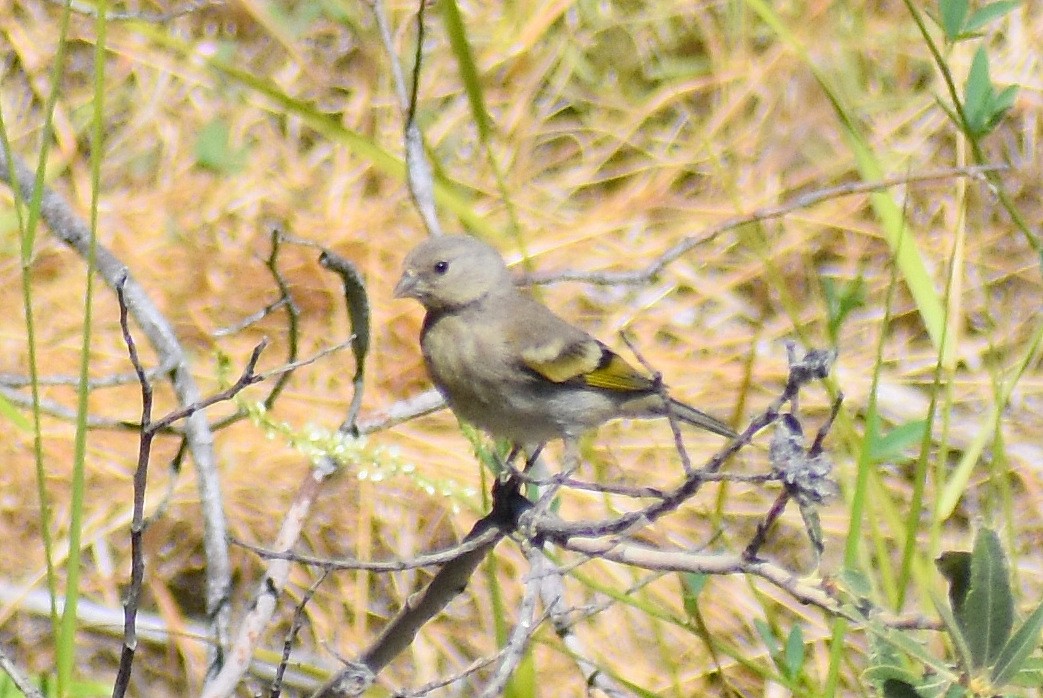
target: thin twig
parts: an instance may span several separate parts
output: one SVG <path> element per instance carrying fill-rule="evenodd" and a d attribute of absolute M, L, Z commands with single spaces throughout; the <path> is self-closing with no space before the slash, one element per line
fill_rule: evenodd
<path fill-rule="evenodd" d="M 486 685 L 478 696 L 482 698 L 496 698 L 503 695 L 507 684 L 524 657 L 532 636 L 543 619 L 535 617 L 536 603 L 539 598 L 540 580 L 534 572 L 537 568 L 534 563 L 537 558 L 542 559 L 543 555 L 539 547 L 530 545 L 525 553 L 530 563 L 530 574 L 524 586 L 523 596 L 518 606 L 513 628 L 507 639 L 499 660 L 499 665 L 491 680 Z"/>
<path fill-rule="evenodd" d="M 7 655 L 1 648 L 0 650 L 0 668 L 7 674 L 14 684 L 16 688 L 24 694 L 25 698 L 44 698 L 44 695 L 21 670 Z"/>
<path fill-rule="evenodd" d="M 651 374 L 654 388 L 662 400 L 665 410 L 668 423 L 672 433 L 675 449 L 679 456 L 685 475 L 690 476 L 693 471 L 691 460 L 687 452 L 678 420 L 673 410 L 670 397 L 661 373 L 652 366 L 638 349 L 625 331 L 621 331 L 620 336 L 622 340 L 649 374 Z"/>
<path fill-rule="evenodd" d="M 621 542 L 617 539 L 588 539 L 574 538 L 563 544 L 565 548 L 594 558 L 603 559 L 647 570 L 718 575 L 745 574 L 764 579 L 801 603 L 814 606 L 833 615 L 842 615 L 857 623 L 859 619 L 846 609 L 830 584 L 817 584 L 781 566 L 767 561 L 746 559 L 740 554 L 710 553 L 696 553 L 688 551 L 666 551 L 636 544 Z M 938 629 L 940 624 L 918 615 L 896 615 L 883 611 L 876 611 L 872 617 L 886 627 L 897 629 Z"/>
<path fill-rule="evenodd" d="M 482 539 L 483 543 L 447 562 L 435 575 L 426 588 L 411 597 L 395 616 L 384 628 L 380 635 L 361 655 L 358 660 L 350 663 L 313 694 L 311 698 L 342 698 L 361 695 L 373 682 L 377 674 L 396 656 L 411 644 L 421 628 L 436 615 L 465 588 L 469 579 L 504 536 L 517 529 L 519 517 L 533 505 L 519 495 L 516 483 L 502 483 L 497 479 L 493 489 L 493 510 L 475 524 L 464 540 L 468 541 Z"/>
<path fill-rule="evenodd" d="M 792 361 L 787 383 L 780 395 L 756 417 L 752 420 L 745 430 L 713 456 L 702 469 L 693 470 L 678 486 L 668 492 L 658 501 L 652 503 L 641 509 L 621 515 L 613 519 L 593 522 L 567 522 L 551 516 L 542 516 L 532 522 L 535 531 L 549 540 L 561 543 L 573 536 L 588 537 L 600 537 L 613 536 L 645 526 L 674 511 L 698 492 L 705 481 L 703 474 L 716 474 L 725 463 L 751 442 L 754 435 L 778 419 L 782 407 L 791 401 L 808 382 L 824 377 L 835 358 L 835 353 L 811 350 L 801 359 Z"/>
<path fill-rule="evenodd" d="M 282 236 L 282 230 L 277 226 L 273 226 L 270 234 L 271 242 L 270 254 L 265 261 L 265 265 L 275 282 L 280 292 L 280 301 L 283 301 L 286 308 L 287 333 L 287 351 L 285 363 L 292 364 L 297 361 L 299 353 L 299 326 L 300 310 L 291 294 L 290 289 L 278 266 L 278 258 Z M 273 406 L 292 376 L 292 372 L 287 372 L 280 375 L 262 403 L 266 410 L 271 410 Z"/>
<path fill-rule="evenodd" d="M 280 698 L 282 684 L 289 661 L 293 646 L 300 631 L 303 626 L 305 609 L 319 587 L 325 580 L 329 574 L 330 570 L 325 568 L 322 573 L 305 593 L 296 607 L 290 629 L 287 633 L 283 646 L 283 653 L 269 692 L 269 698 Z"/>
<path fill-rule="evenodd" d="M 633 498 L 648 498 L 661 499 L 667 496 L 667 491 L 656 487 L 582 481 L 572 478 L 555 478 L 555 482 L 559 482 L 563 487 L 577 490 L 616 495 Z M 781 479 L 778 475 L 770 473 L 756 474 L 748 474 L 724 472 L 714 472 L 698 471 L 697 475 L 703 482 L 735 482 L 753 484 L 760 484 Z M 518 473 L 524 483 L 538 485 L 550 484 L 551 478 L 536 478 L 524 473 Z"/>
<path fill-rule="evenodd" d="M 150 429 L 153 403 L 153 389 L 140 360 L 135 342 L 130 331 L 125 293 L 126 275 L 115 284 L 120 313 L 119 317 L 122 334 L 131 362 L 138 377 L 142 396 L 141 425 L 137 463 L 133 478 L 133 510 L 130 534 L 131 548 L 131 578 L 124 602 L 124 636 L 120 660 L 112 694 L 113 698 L 122 698 L 128 689 L 137 645 L 136 616 L 138 611 L 145 570 L 143 543 L 145 524 L 144 510 L 148 471 L 155 432 Z"/>
<path fill-rule="evenodd" d="M 542 603 L 554 627 L 556 633 L 581 672 L 587 686 L 598 688 L 611 698 L 622 698 L 630 694 L 626 692 L 594 662 L 587 658 L 588 653 L 581 639 L 573 630 L 575 624 L 570 617 L 570 610 L 564 602 L 564 572 L 539 551 L 538 555 L 530 555 L 531 574 L 536 578 Z M 627 595 L 633 591 L 628 589 Z"/>
<path fill-rule="evenodd" d="M 195 412 L 185 422 L 185 439 L 196 467 L 203 523 L 207 581 L 206 602 L 214 640 L 208 663 L 208 675 L 213 675 L 223 662 L 223 650 L 227 646 L 231 613 L 229 598 L 231 579 L 231 566 L 226 542 L 227 528 L 213 445 L 213 434 L 203 412 Z M 180 405 L 192 405 L 202 398 L 192 373 L 188 358 L 171 323 L 132 276 L 127 276 L 124 291 L 129 312 L 157 354 L 160 366 L 171 366 L 171 382 Z M 54 235 L 85 259 L 90 252 L 91 230 L 62 197 L 50 188 L 42 187 L 39 198 L 41 215 Z M 34 199 L 35 175 L 22 160 L 8 151 L 5 141 L 0 138 L 0 179 L 16 189 L 24 200 Z M 126 266 L 106 247 L 98 243 L 95 248 L 96 270 L 112 289 L 126 274 Z"/>
<path fill-rule="evenodd" d="M 327 356 L 340 352 L 349 346 L 355 338 L 352 336 L 344 341 L 320 350 L 309 356 L 264 372 L 256 375 L 261 381 L 271 377 L 294 371 L 299 368 L 319 361 Z"/>
<path fill-rule="evenodd" d="M 447 403 L 437 390 L 432 388 L 424 392 L 401 401 L 396 402 L 384 409 L 382 413 L 358 423 L 358 428 L 361 435 L 383 431 L 413 419 L 431 414 L 445 408 Z"/>
<path fill-rule="evenodd" d="M 640 285 L 648 283 L 661 273 L 666 267 L 694 248 L 714 239 L 725 232 L 757 222 L 778 218 L 833 198 L 873 192 L 897 186 L 962 177 L 976 177 L 1006 169 L 1002 164 L 951 168 L 921 174 L 889 178 L 874 182 L 852 182 L 801 194 L 781 204 L 762 208 L 750 213 L 734 217 L 713 225 L 701 233 L 683 239 L 642 269 L 630 271 L 610 272 L 559 271 L 524 275 L 519 281 L 523 284 L 542 285 L 568 281 L 579 281 L 599 285 Z"/>
<path fill-rule="evenodd" d="M 269 374 L 256 374 L 254 370 L 262 352 L 267 346 L 269 340 L 263 339 L 255 347 L 248 361 L 236 382 L 228 388 L 180 409 L 174 411 L 150 424 L 145 427 L 146 431 L 154 433 L 165 428 L 173 423 L 189 417 L 215 404 L 229 400 L 246 388 L 263 380 Z"/>
<path fill-rule="evenodd" d="M 250 544 L 230 536 L 232 544 L 253 552 L 263 559 L 276 560 L 285 560 L 299 564 L 333 570 L 361 570 L 386 573 L 443 565 L 463 555 L 490 543 L 500 535 L 497 531 L 490 529 L 477 536 L 465 538 L 461 543 L 444 550 L 423 555 L 408 559 L 396 559 L 385 561 L 365 561 L 353 559 L 343 559 L 319 558 L 286 551 L 271 550 Z"/>
<path fill-rule="evenodd" d="M 424 22 L 427 0 L 418 0 L 417 28 L 411 89 L 407 89 L 403 72 L 394 48 L 386 9 L 383 0 L 372 0 L 372 7 L 386 55 L 390 64 L 395 90 L 404 119 L 404 140 L 407 177 L 410 194 L 429 234 L 435 236 L 442 234 L 442 227 L 438 218 L 435 202 L 432 169 L 425 152 L 423 136 L 416 119 L 420 76 L 422 65 L 425 26 Z"/>
<path fill-rule="evenodd" d="M 204 687 L 201 698 L 221 698 L 232 695 L 241 679 L 250 666 L 254 651 L 273 615 L 279 598 L 287 582 L 291 563 L 287 560 L 274 559 L 269 562 L 248 612 L 241 623 L 228 653 L 227 661 L 221 672 Z M 337 469 L 331 459 L 325 457 L 309 470 L 284 518 L 274 544 L 277 550 L 290 550 L 298 541 L 313 504 L 320 492 L 322 486 Z"/>
<path fill-rule="evenodd" d="M 129 373 L 119 373 L 87 380 L 86 387 L 88 392 L 111 387 L 118 387 L 138 382 L 138 377 L 135 372 Z M 71 375 L 40 376 L 36 382 L 41 386 L 65 386 L 79 389 L 80 379 Z M 0 386 L 11 388 L 20 388 L 29 387 L 31 379 L 27 376 L 5 373 L 0 373 Z M 153 379 L 170 371 L 173 366 L 157 366 L 146 371 L 147 378 Z"/>
<path fill-rule="evenodd" d="M 461 681 L 499 660 L 502 654 L 502 650 L 491 657 L 483 657 L 476 660 L 460 672 L 420 686 L 408 689 L 399 689 L 394 692 L 393 698 L 420 698 L 428 696 L 437 689 L 446 687 Z"/>
<path fill-rule="evenodd" d="M 136 420 L 125 420 L 88 415 L 86 424 L 90 430 L 139 431 L 141 426 Z M 76 411 L 63 405 L 57 401 L 41 399 L 39 405 L 41 413 L 49 415 L 70 423 L 75 423 L 78 418 Z M 21 392 L 0 387 L 0 396 L 14 404 L 31 409 L 33 405 L 32 396 Z M 180 435 L 184 433 L 179 428 L 171 427 L 165 432 Z"/>
<path fill-rule="evenodd" d="M 282 297 L 251 314 L 232 324 L 216 329 L 211 332 L 211 336 L 215 338 L 221 338 L 234 335 L 254 325 L 267 317 L 275 311 L 290 301 L 287 297 Z"/>
<path fill-rule="evenodd" d="M 772 505 L 761 520 L 757 524 L 754 535 L 742 554 L 743 560 L 757 560 L 760 548 L 766 543 L 768 533 L 774 524 L 783 513 L 791 497 L 791 492 L 784 488 L 777 496 Z"/>

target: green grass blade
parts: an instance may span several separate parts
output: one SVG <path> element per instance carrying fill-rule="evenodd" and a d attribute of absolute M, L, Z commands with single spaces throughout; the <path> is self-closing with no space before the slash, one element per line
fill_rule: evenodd
<path fill-rule="evenodd" d="M 246 68 L 214 54 L 205 58 L 207 65 L 217 73 L 236 82 L 268 100 L 274 112 L 297 116 L 310 128 L 327 139 L 340 144 L 367 160 L 380 172 L 406 182 L 405 163 L 375 141 L 342 125 L 337 116 L 320 112 L 308 101 L 291 96 L 266 77 L 253 74 Z M 498 234 L 499 230 L 478 214 L 470 204 L 471 192 L 461 183 L 450 181 L 437 171 L 433 173 L 436 202 L 457 216 L 466 227 L 479 235 L 492 238 Z M 154 41 L 186 57 L 197 57 L 192 47 L 158 27 L 142 24 L 138 30 Z"/>
<path fill-rule="evenodd" d="M 1014 389 L 1029 367 L 1036 365 L 1043 351 L 1043 321 L 1036 326 L 1028 348 L 1017 368 L 1001 389 L 1001 393 L 987 416 L 982 422 L 982 426 L 971 442 L 963 451 L 960 461 L 950 477 L 944 484 L 938 498 L 936 520 L 941 521 L 951 516 L 967 488 L 975 467 L 979 462 L 986 445 L 992 439 L 1002 414 Z"/>
<path fill-rule="evenodd" d="M 72 468 L 68 558 L 66 566 L 66 598 L 62 616 L 57 665 L 59 689 L 62 696 L 68 695 L 73 685 L 74 664 L 77 642 L 79 585 L 82 569 L 81 540 L 84 517 L 87 426 L 91 355 L 94 289 L 96 261 L 98 217 L 105 124 L 104 113 L 107 10 L 107 3 L 103 0 L 99 5 L 95 26 L 94 87 L 91 133 L 91 187 L 90 236 L 86 267 L 86 275 L 77 403 L 76 427 Z"/>
<path fill-rule="evenodd" d="M 870 203 L 881 225 L 884 236 L 896 257 L 900 274 L 913 298 L 925 326 L 936 348 L 942 350 L 943 307 L 915 240 L 907 239 L 898 244 L 903 235 L 909 238 L 904 231 L 905 221 L 900 207 L 889 192 L 877 192 L 869 196 Z M 876 181 L 884 177 L 884 171 L 856 122 L 825 74 L 813 62 L 805 49 L 788 29 L 765 0 L 745 0 L 772 30 L 804 60 L 836 112 L 861 175 L 865 181 Z M 947 357 L 944 363 L 949 366 L 953 357 Z"/>
<path fill-rule="evenodd" d="M 477 69 L 460 12 L 455 0 L 440 0 L 439 4 L 452 50 L 457 63 L 480 139 L 486 143 L 489 139 L 491 128 L 491 121 L 485 106 L 485 100 Z"/>
<path fill-rule="evenodd" d="M 7 157 L 7 176 L 10 183 L 20 230 L 20 267 L 30 389 L 32 404 L 33 453 L 39 505 L 39 524 L 44 550 L 47 583 L 50 600 L 50 618 L 53 638 L 60 637 L 61 627 L 56 600 L 59 596 L 54 558 L 54 546 L 51 529 L 50 496 L 47 490 L 47 475 L 44 463 L 41 417 L 39 366 L 37 351 L 36 328 L 31 271 L 35 247 L 36 233 L 41 217 L 42 196 L 47 161 L 54 129 L 53 117 L 65 68 L 67 39 L 71 10 L 68 2 L 62 10 L 50 79 L 51 89 L 46 101 L 32 195 L 28 204 L 24 201 L 16 172 L 15 157 L 6 128 L 0 120 L 0 128 Z"/>

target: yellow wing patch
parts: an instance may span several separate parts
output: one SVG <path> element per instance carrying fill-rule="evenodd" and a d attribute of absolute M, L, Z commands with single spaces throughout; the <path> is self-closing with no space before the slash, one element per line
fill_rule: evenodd
<path fill-rule="evenodd" d="M 567 343 L 559 339 L 526 349 L 522 354 L 522 360 L 527 367 L 553 382 L 560 383 L 579 378 L 585 374 L 598 368 L 601 358 L 601 352 L 597 342 L 591 341 Z"/>
<path fill-rule="evenodd" d="M 620 357 L 596 340 L 589 339 L 585 341 L 568 343 L 558 340 L 530 348 L 522 353 L 523 362 L 529 368 L 552 382 L 563 383 L 572 380 L 580 380 L 592 387 L 623 391 L 649 390 L 653 385 L 648 377 L 636 370 Z"/>
<path fill-rule="evenodd" d="M 587 384 L 594 387 L 627 392 L 648 390 L 652 388 L 652 381 L 646 376 L 638 371 L 615 353 L 605 348 L 602 364 L 596 369 L 584 375 L 584 379 Z"/>

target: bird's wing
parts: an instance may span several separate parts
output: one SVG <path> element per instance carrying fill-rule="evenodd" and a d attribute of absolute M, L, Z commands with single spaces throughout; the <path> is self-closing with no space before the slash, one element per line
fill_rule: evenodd
<path fill-rule="evenodd" d="M 555 383 L 578 382 L 593 387 L 624 392 L 650 390 L 654 386 L 651 380 L 602 343 L 558 317 L 533 300 L 531 305 L 514 326 L 521 328 L 522 335 L 516 337 L 518 351 L 523 365 L 545 379 Z"/>

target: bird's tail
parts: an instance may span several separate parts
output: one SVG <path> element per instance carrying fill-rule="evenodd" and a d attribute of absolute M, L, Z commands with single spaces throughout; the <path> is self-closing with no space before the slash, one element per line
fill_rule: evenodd
<path fill-rule="evenodd" d="M 701 428 L 730 439 L 739 436 L 735 431 L 722 421 L 708 414 L 670 397 L 670 411 L 677 419 L 694 426 Z"/>

